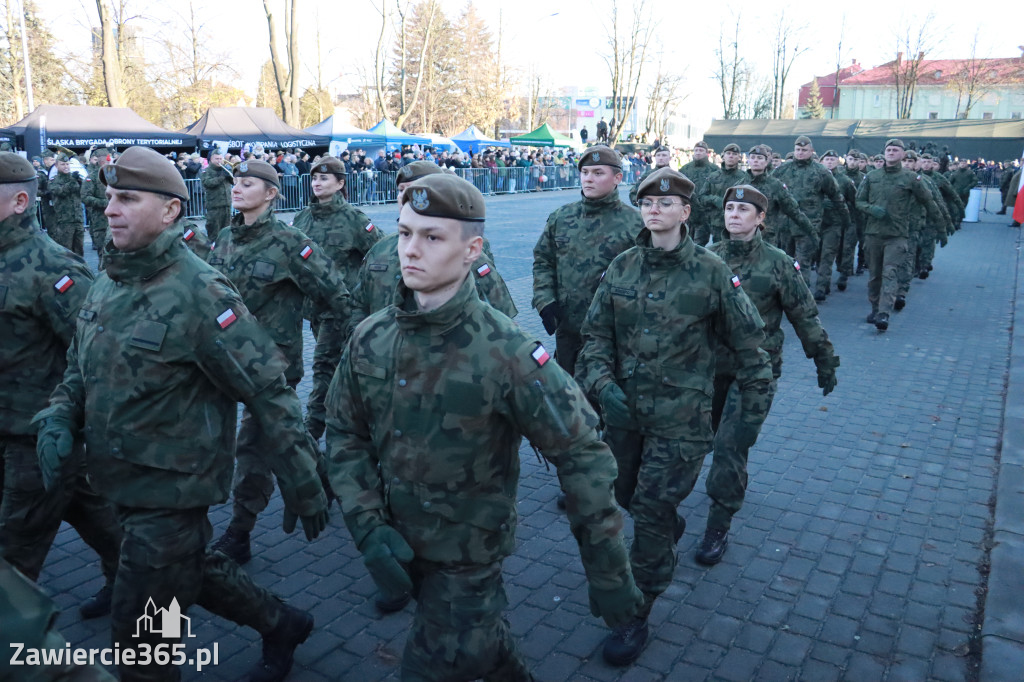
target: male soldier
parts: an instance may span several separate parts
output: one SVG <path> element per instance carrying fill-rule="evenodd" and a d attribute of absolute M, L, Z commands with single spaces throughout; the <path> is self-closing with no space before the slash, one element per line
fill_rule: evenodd
<path fill-rule="evenodd" d="M 223 164 L 223 156 L 219 151 L 214 151 L 209 154 L 208 161 L 208 167 L 199 175 L 204 194 L 205 219 L 207 235 L 212 239 L 216 238 L 220 230 L 228 226 L 231 215 L 231 190 L 233 183 L 232 173 Z"/>
<path fill-rule="evenodd" d="M 808 219 L 800 210 L 795 200 L 784 184 L 768 174 L 767 170 L 772 151 L 768 146 L 763 144 L 752 147 L 748 153 L 748 183 L 754 187 L 767 198 L 770 215 L 778 215 L 785 214 L 805 231 L 811 231 L 813 227 Z M 768 243 L 776 245 L 780 234 L 769 224 L 764 231 L 763 237 Z"/>
<path fill-rule="evenodd" d="M 121 534 L 110 506 L 93 491 L 82 470 L 69 468 L 68 477 L 52 490 L 45 490 L 36 456 L 36 428 L 30 423 L 34 414 L 46 406 L 48 397 L 64 375 L 67 348 L 73 336 L 79 309 L 92 281 L 92 275 L 81 259 L 55 244 L 39 231 L 35 209 L 37 175 L 29 162 L 14 153 L 0 153 L 0 259 L 6 264 L 0 271 L 0 481 L 4 485 L 0 499 L 0 555 L 32 580 L 37 580 L 46 556 L 63 520 L 67 520 L 100 556 L 107 585 L 81 606 L 82 617 L 91 618 L 109 613 L 111 588 L 116 571 Z"/>
<path fill-rule="evenodd" d="M 708 158 L 709 150 L 705 141 L 699 141 L 693 147 L 693 160 L 681 167 L 679 171 L 693 182 L 696 187 L 702 187 L 710 176 L 718 172 L 721 168 Z M 711 233 L 709 224 L 700 205 L 695 203 L 691 205 L 691 213 L 688 222 L 688 228 L 695 243 L 705 245 L 709 241 Z"/>
<path fill-rule="evenodd" d="M 644 594 L 644 606 L 637 619 L 617 629 L 604 645 L 604 658 L 613 665 L 625 665 L 637 659 L 648 637 L 647 619 L 655 599 L 670 586 L 676 562 L 675 547 L 685 528 L 685 520 L 677 515 L 677 506 L 691 491 L 700 472 L 702 460 L 712 445 L 711 412 L 716 340 L 734 354 L 742 406 L 742 437 L 753 443 L 770 406 L 771 370 L 767 353 L 759 348 L 764 341 L 763 322 L 732 272 L 718 257 L 692 242 L 685 228 L 694 184 L 676 171 L 664 168 L 649 176 L 638 192 L 645 226 L 633 247 L 616 258 L 607 269 L 582 327 L 586 342 L 579 361 L 578 380 L 591 399 L 599 402 L 606 427 L 605 436 L 619 465 L 614 491 L 619 504 L 633 516 L 635 531 L 630 557 L 636 583 Z"/>
<path fill-rule="evenodd" d="M 842 243 L 840 262 L 840 277 L 837 286 L 840 291 L 844 291 L 849 275 L 855 271 L 858 275 L 862 274 L 865 268 L 866 260 L 863 249 L 865 216 L 854 207 L 850 211 L 850 218 L 857 233 L 845 236 Z M 858 151 L 854 150 L 847 154 L 847 161 L 844 171 L 855 187 L 858 187 L 866 173 L 867 157 Z M 843 287 L 839 288 L 841 282 Z"/>
<path fill-rule="evenodd" d="M 1019 192 L 1022 172 L 1024 165 L 1022 168 L 1017 170 L 1012 176 L 1007 196 L 1004 202 L 1004 206 L 1009 209 L 1012 220 L 1010 227 L 1020 227 L 1021 225 L 1013 216 L 1017 196 Z"/>
<path fill-rule="evenodd" d="M 368 317 L 352 334 L 326 400 L 330 479 L 343 500 L 345 521 L 374 581 L 383 594 L 413 593 L 418 603 L 404 652 L 401 677 L 405 680 L 532 680 L 502 615 L 506 602 L 500 564 L 514 550 L 520 442 L 524 435 L 554 464 L 568 499 L 568 516 L 588 579 L 591 611 L 613 627 L 631 619 L 642 601 L 631 574 L 621 533 L 622 518 L 613 501 L 614 460 L 595 432 L 598 420 L 573 379 L 552 361 L 543 346 L 478 298 L 470 267 L 480 257 L 485 215 L 484 197 L 471 183 L 448 174 L 433 174 L 411 183 L 402 194 L 398 249 L 403 277 L 391 306 Z"/>
<path fill-rule="evenodd" d="M 969 161 L 966 159 L 961 159 L 958 163 L 957 168 L 948 174 L 948 178 L 951 184 L 958 194 L 962 204 L 966 206 L 969 200 L 971 189 L 978 185 L 978 179 L 976 174 L 969 166 Z"/>
<path fill-rule="evenodd" d="M 781 154 L 777 152 L 773 152 L 771 164 L 772 172 L 783 164 L 783 158 Z"/>
<path fill-rule="evenodd" d="M 230 225 L 217 235 L 207 262 L 226 276 L 238 290 L 246 306 L 283 352 L 288 362 L 284 377 L 293 389 L 303 377 L 302 306 L 307 298 L 321 311 L 321 319 L 340 325 L 346 325 L 350 314 L 349 293 L 341 275 L 321 247 L 304 234 L 276 219 L 272 207 L 280 192 L 280 177 L 271 165 L 262 161 L 246 161 L 235 168 L 236 184 L 232 192 L 232 203 L 237 212 Z M 261 454 L 271 434 L 252 412 L 245 411 L 242 416 L 235 456 L 237 463 L 232 491 L 234 500 L 232 518 L 227 530 L 212 546 L 242 565 L 251 559 L 250 535 L 258 514 L 267 507 L 274 487 L 271 471 Z"/>
<path fill-rule="evenodd" d="M 81 189 L 81 201 L 85 205 L 88 216 L 89 231 L 94 250 L 100 252 L 106 241 L 108 225 L 106 217 L 104 213 L 107 203 L 104 186 L 98 177 L 101 170 L 110 160 L 109 152 L 106 148 L 93 151 L 89 161 L 96 159 L 96 163 L 90 163 L 88 174 L 84 180 Z M 100 270 L 104 266 L 100 257 Z"/>
<path fill-rule="evenodd" d="M 733 142 L 724 148 L 722 157 L 723 168 L 710 175 L 698 189 L 696 201 L 700 204 L 714 241 L 721 241 L 724 237 L 724 226 L 722 208 L 722 202 L 725 192 L 729 187 L 748 182 L 750 176 L 739 167 L 742 156 L 741 148 Z M 700 246 L 704 246 L 707 242 L 696 242 Z"/>
<path fill-rule="evenodd" d="M 637 189 L 646 177 L 659 168 L 669 167 L 671 159 L 671 149 L 667 146 L 659 146 L 654 153 L 654 165 L 646 170 L 643 175 L 639 178 L 630 190 L 630 203 L 635 206 L 637 205 L 636 194 Z"/>
<path fill-rule="evenodd" d="M 902 168 L 902 160 L 905 154 L 903 141 L 894 137 L 885 143 L 885 168 L 868 173 L 857 190 L 857 207 L 868 216 L 865 229 L 866 247 L 869 264 L 868 296 L 872 309 L 867 318 L 868 324 L 874 324 L 879 331 L 887 330 L 899 287 L 898 271 L 906 256 L 912 213 L 920 203 L 926 208 L 929 220 L 941 221 L 941 216 L 930 192 L 916 173 Z"/>
<path fill-rule="evenodd" d="M 961 201 L 956 191 L 952 186 L 946 176 L 939 172 L 935 172 L 939 165 L 939 161 L 929 155 L 922 155 L 922 159 L 929 157 L 927 164 L 922 164 L 922 171 L 933 183 L 939 191 L 951 222 L 954 228 L 959 225 L 964 216 L 964 205 Z M 921 279 L 928 278 L 926 273 Z M 924 272 L 930 272 L 930 268 Z"/>
<path fill-rule="evenodd" d="M 927 270 L 934 253 L 935 242 L 939 240 L 943 248 L 947 243 L 947 236 L 954 230 L 941 195 L 934 183 L 922 172 L 921 159 L 915 151 L 907 151 L 902 163 L 905 169 L 914 172 L 929 191 L 941 217 L 941 222 L 936 224 L 926 219 L 925 211 L 920 207 L 913 208 L 909 224 L 908 249 L 907 256 L 899 272 L 899 285 L 893 309 L 898 312 L 905 307 L 911 281 L 922 269 Z"/>
<path fill-rule="evenodd" d="M 1011 182 L 1015 169 L 1013 160 L 1007 160 L 1003 162 L 999 185 L 1001 204 L 1000 210 L 996 212 L 996 215 L 1005 215 L 1007 210 L 1007 206 L 1006 202 L 1010 187 Z"/>
<path fill-rule="evenodd" d="M 75 464 L 71 456 L 74 438 L 85 436 L 88 477 L 114 505 L 124 533 L 113 596 L 112 635 L 123 661 L 130 648 L 140 661 L 141 646 L 175 645 L 180 639 L 137 626 L 148 605 L 184 611 L 195 602 L 214 613 L 259 630 L 263 640 L 263 657 L 250 680 L 280 680 L 288 673 L 295 647 L 306 639 L 313 626 L 312 615 L 287 605 L 255 583 L 225 555 L 205 550 L 212 531 L 207 515 L 209 506 L 226 500 L 231 475 L 237 402 L 245 403 L 269 434 L 262 454 L 277 475 L 285 505 L 285 531 L 291 531 L 300 516 L 308 539 L 316 537 L 326 525 L 326 498 L 315 470 L 314 450 L 302 423 L 301 405 L 282 375 L 288 363 L 247 309 L 230 281 L 185 251 L 177 224 L 188 189 L 172 164 L 152 149 L 132 146 L 102 172 L 106 184 L 111 241 L 105 246 L 107 267 L 93 285 L 82 306 L 63 381 L 51 395 L 49 407 L 37 414 L 39 468 L 48 487 Z M 145 666 L 120 665 L 121 680 L 176 680 L 180 676 L 173 665 L 155 663 Z"/>
<path fill-rule="evenodd" d="M 209 238 L 205 231 L 193 221 L 184 217 L 181 221 L 183 232 L 182 239 L 186 246 L 196 255 L 204 261 L 208 259 L 210 252 L 210 247 Z"/>
<path fill-rule="evenodd" d="M 622 177 L 618 153 L 606 146 L 594 146 L 586 150 L 579 162 L 582 199 L 559 208 L 548 216 L 545 228 L 534 248 L 533 281 L 533 305 L 538 311 L 546 331 L 556 338 L 555 359 L 568 373 L 574 374 L 578 353 L 582 347 L 581 326 L 603 273 L 612 259 L 629 247 L 643 226 L 640 213 L 620 200 L 618 190 Z"/>
<path fill-rule="evenodd" d="M 807 136 L 799 136 L 795 142 L 792 162 L 781 165 L 772 176 L 785 184 L 797 201 L 801 209 L 814 226 L 814 231 L 808 234 L 797 231 L 792 234 L 794 245 L 792 251 L 787 250 L 802 265 L 801 273 L 809 288 L 811 267 L 820 244 L 820 232 L 825 199 L 832 199 L 844 232 L 848 229 L 850 221 L 849 213 L 835 180 L 830 172 L 811 158 L 814 153 L 813 145 Z"/>
<path fill-rule="evenodd" d="M 944 247 L 948 242 L 948 238 L 954 230 L 954 225 L 959 223 L 959 214 L 950 212 L 947 198 L 952 197 L 956 202 L 960 200 L 944 176 L 932 172 L 934 162 L 930 154 L 920 154 L 914 169 L 922 176 L 922 180 L 928 183 L 933 198 L 943 217 L 943 222 L 939 224 L 923 221 L 921 236 L 919 241 L 915 260 L 908 274 L 912 278 L 916 276 L 922 279 L 927 279 L 932 268 L 936 243 Z"/>
<path fill-rule="evenodd" d="M 70 171 L 70 157 L 63 153 L 58 156 L 56 161 L 57 175 L 51 180 L 48 188 L 54 209 L 55 225 L 49 232 L 51 239 L 80 256 L 84 256 L 84 237 L 83 214 L 81 199 L 81 188 L 82 182 L 78 175 Z"/>
<path fill-rule="evenodd" d="M 297 215 L 292 224 L 295 229 L 304 233 L 322 248 L 326 256 L 332 260 L 347 288 L 350 292 L 358 278 L 359 267 L 370 248 L 382 239 L 383 234 L 364 213 L 347 202 L 343 194 L 346 178 L 344 165 L 336 157 L 324 157 L 311 170 L 311 186 L 314 196 L 309 206 Z M 319 441 L 324 431 L 324 400 L 348 334 L 349 319 L 336 318 L 316 308 L 311 300 L 306 300 L 303 307 L 303 315 L 309 320 L 312 333 L 317 342 L 313 362 L 313 385 L 307 401 L 307 427 L 315 440 Z"/>
<path fill-rule="evenodd" d="M 37 172 L 39 178 L 38 195 L 40 199 L 42 228 L 49 234 L 50 231 L 56 224 L 54 212 L 49 191 L 50 173 L 51 168 L 55 165 L 55 157 L 54 152 L 48 149 L 44 149 L 41 154 L 42 166 Z"/>
<path fill-rule="evenodd" d="M 832 198 L 823 201 L 823 216 L 821 226 L 821 248 L 818 264 L 814 300 L 818 302 L 824 302 L 830 292 L 832 267 L 838 260 L 840 273 L 837 285 L 838 291 L 845 291 L 851 272 L 841 258 L 841 247 L 844 242 L 853 242 L 856 237 L 856 231 L 852 221 L 848 219 L 844 224 L 840 217 L 841 213 Z M 832 175 L 837 184 L 847 212 L 852 216 L 856 205 L 856 186 L 846 174 L 839 172 L 839 158 L 834 150 L 829 149 L 822 156 L 821 163 Z"/>

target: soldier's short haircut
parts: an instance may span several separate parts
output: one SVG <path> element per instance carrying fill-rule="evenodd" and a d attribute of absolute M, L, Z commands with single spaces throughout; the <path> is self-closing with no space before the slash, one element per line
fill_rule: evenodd
<path fill-rule="evenodd" d="M 29 206 L 28 210 L 35 211 L 38 186 L 38 177 L 34 179 L 18 183 L 0 183 L 0 198 L 6 201 L 20 192 L 25 192 L 28 196 L 29 202 Z"/>
<path fill-rule="evenodd" d="M 461 228 L 461 237 L 464 241 L 478 236 L 483 238 L 484 232 L 484 222 L 480 221 L 459 221 Z"/>

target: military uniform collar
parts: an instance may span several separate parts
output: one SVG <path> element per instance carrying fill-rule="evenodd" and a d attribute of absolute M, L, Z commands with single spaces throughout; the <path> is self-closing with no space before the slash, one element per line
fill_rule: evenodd
<path fill-rule="evenodd" d="M 887 164 L 884 164 L 882 170 L 887 173 L 899 173 L 904 170 L 902 163 L 891 166 Z"/>
<path fill-rule="evenodd" d="M 271 225 L 275 220 L 272 206 L 269 208 L 257 218 L 251 226 L 244 223 L 244 216 L 240 213 L 236 214 L 232 219 L 230 228 L 232 235 L 232 239 L 237 243 L 244 243 L 253 239 L 267 231 Z"/>
<path fill-rule="evenodd" d="M 756 230 L 751 240 L 745 241 L 730 239 L 726 239 L 723 244 L 725 257 L 746 257 L 761 246 L 763 242 L 760 230 Z"/>
<path fill-rule="evenodd" d="M 180 221 L 168 227 L 149 245 L 136 251 L 124 252 L 116 248 L 111 240 L 105 247 L 104 255 L 107 275 L 114 281 L 143 281 L 151 278 L 159 272 L 171 265 L 185 254 L 185 247 L 181 239 L 182 231 Z"/>
<path fill-rule="evenodd" d="M 695 251 L 695 244 L 689 234 L 689 229 L 685 231 L 682 239 L 678 245 L 670 251 L 652 246 L 651 232 L 646 228 L 642 228 L 636 239 L 636 243 L 645 261 L 654 266 L 671 266 L 683 263 L 691 259 Z"/>
<path fill-rule="evenodd" d="M 581 194 L 581 203 L 585 212 L 590 213 L 598 212 L 612 208 L 621 204 L 618 187 L 606 196 L 598 199 L 591 199 Z"/>
<path fill-rule="evenodd" d="M 792 162 L 797 165 L 803 167 L 809 166 L 813 160 L 812 158 L 803 159 L 799 159 L 793 158 Z"/>
<path fill-rule="evenodd" d="M 460 287 L 451 299 L 436 309 L 425 312 L 418 309 L 414 292 L 406 287 L 402 280 L 398 284 L 393 301 L 398 310 L 396 314 L 396 321 L 401 329 L 409 331 L 429 327 L 435 328 L 443 335 L 460 323 L 475 302 L 479 302 L 475 281 L 468 274 Z"/>
<path fill-rule="evenodd" d="M 340 192 L 336 192 L 329 201 L 324 202 L 314 196 L 311 201 L 310 207 L 312 215 L 322 216 L 332 214 L 341 211 L 346 203 L 344 198 Z"/>
<path fill-rule="evenodd" d="M 34 209 L 19 215 L 13 214 L 0 222 L 0 250 L 6 250 L 31 238 L 40 231 L 37 223 Z"/>

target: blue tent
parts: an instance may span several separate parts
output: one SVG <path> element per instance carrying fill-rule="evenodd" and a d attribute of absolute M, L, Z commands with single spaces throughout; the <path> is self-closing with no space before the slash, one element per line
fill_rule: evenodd
<path fill-rule="evenodd" d="M 303 130 L 316 135 L 327 135 L 334 141 L 343 142 L 349 147 L 383 147 L 385 140 L 384 136 L 376 134 L 342 123 L 333 115 L 318 123 Z"/>
<path fill-rule="evenodd" d="M 475 125 L 471 125 L 467 129 L 451 138 L 454 143 L 464 152 L 475 153 L 480 150 L 489 147 L 502 147 L 506 148 L 511 147 L 511 143 L 507 141 L 500 141 L 487 138 Z"/>
<path fill-rule="evenodd" d="M 385 149 L 388 151 L 400 150 L 402 146 L 406 146 L 415 144 L 422 145 L 431 145 L 432 143 L 429 137 L 414 135 L 405 132 L 400 129 L 386 118 L 384 118 L 367 132 L 383 137 Z"/>

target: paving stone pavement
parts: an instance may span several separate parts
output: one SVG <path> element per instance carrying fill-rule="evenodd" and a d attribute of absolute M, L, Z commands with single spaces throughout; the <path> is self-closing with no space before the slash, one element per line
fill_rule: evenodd
<path fill-rule="evenodd" d="M 710 569 L 695 564 L 692 556 L 704 529 L 708 505 L 703 476 L 682 509 L 688 521 L 673 585 L 653 608 L 651 641 L 635 665 L 624 670 L 609 668 L 599 654 L 606 627 L 589 613 L 584 574 L 567 523 L 555 506 L 557 480 L 523 443 L 517 551 L 504 564 L 511 627 L 538 680 L 974 680 L 978 674 L 978 611 L 997 474 L 1016 287 L 1018 230 L 1007 228 L 1005 218 L 984 213 L 980 223 L 965 225 L 937 255 L 931 278 L 913 283 L 907 305 L 883 335 L 867 324 L 866 275 L 852 278 L 849 289 L 821 304 L 821 317 L 842 360 L 837 391 L 823 399 L 816 384 L 814 368 L 788 328 L 783 375 L 771 414 L 750 457 L 747 503 L 734 521 L 730 547 L 722 563 Z M 395 680 L 412 610 L 381 618 L 373 607 L 374 588 L 337 510 L 327 533 L 312 543 L 280 531 L 282 505 L 276 495 L 254 532 L 254 558 L 246 567 L 256 580 L 297 606 L 312 610 L 318 626 L 298 652 L 291 680 Z M 578 196 L 573 191 L 488 198 L 487 236 L 520 312 L 518 323 L 548 343 L 536 313 L 530 309 L 532 248 L 549 212 Z M 74 646 L 102 647 L 108 643 L 109 619 L 81 621 L 76 606 L 102 585 L 95 557 L 66 524 L 60 531 L 39 582 L 64 610 L 57 624 Z M 200 673 L 184 670 L 185 680 L 238 680 L 259 657 L 259 636 L 196 608 L 190 610 L 194 634 L 187 647 L 218 645 L 219 664 Z M 395 206 L 366 211 L 384 230 L 394 230 Z M 231 507 L 223 504 L 210 512 L 218 534 L 226 527 Z M 303 401 L 310 385 L 308 373 L 298 390 Z M 307 331 L 306 361 L 308 369 L 313 348 Z"/>

